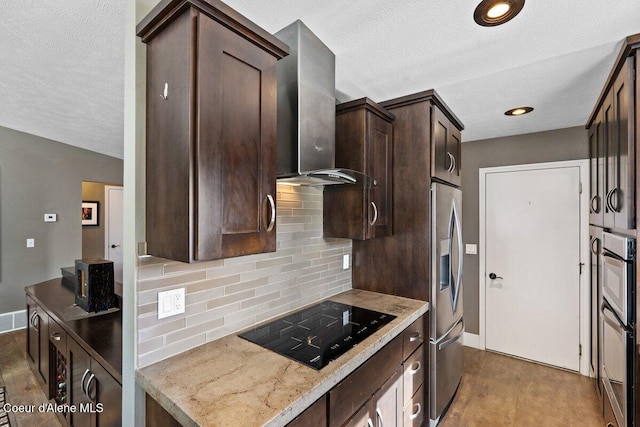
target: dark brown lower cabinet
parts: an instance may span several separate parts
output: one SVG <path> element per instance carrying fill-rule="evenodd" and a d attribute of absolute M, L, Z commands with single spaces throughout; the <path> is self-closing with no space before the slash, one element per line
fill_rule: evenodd
<path fill-rule="evenodd" d="M 399 367 L 392 377 L 385 383 L 381 389 L 374 394 L 346 425 L 348 427 L 375 427 L 394 426 L 398 427 L 402 426 L 403 420 L 402 393 L 402 381 L 401 370 Z"/>
<path fill-rule="evenodd" d="M 121 385 L 92 357 L 77 343 L 72 338 L 67 341 L 67 362 L 69 403 L 77 410 L 69 414 L 69 425 L 80 427 L 115 427 L 121 425 Z"/>
<path fill-rule="evenodd" d="M 308 427 L 327 426 L 327 395 L 324 395 L 292 421 L 288 425 L 288 427 Z"/>
<path fill-rule="evenodd" d="M 41 384 L 44 384 L 44 389 L 47 390 L 49 386 L 49 336 L 48 329 L 49 317 L 43 309 L 31 298 L 27 296 L 27 314 L 28 318 L 27 339 L 27 349 L 28 359 L 32 369 Z"/>

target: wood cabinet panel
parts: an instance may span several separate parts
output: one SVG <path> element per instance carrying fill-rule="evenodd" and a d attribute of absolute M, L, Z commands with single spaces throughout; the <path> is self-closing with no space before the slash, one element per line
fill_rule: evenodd
<path fill-rule="evenodd" d="M 402 362 L 402 337 L 398 336 L 379 351 L 375 355 L 346 378 L 329 392 L 329 426 L 342 426 L 356 411 L 383 385 L 386 380 L 392 376 L 397 368 Z"/>
<path fill-rule="evenodd" d="M 49 317 L 46 313 L 34 300 L 27 296 L 27 318 L 28 322 L 27 335 L 27 353 L 29 362 L 39 381 L 43 384 L 48 398 L 49 395 Z"/>
<path fill-rule="evenodd" d="M 76 412 L 69 412 L 69 425 L 77 427 L 116 427 L 121 426 L 121 399 L 122 389 L 120 384 L 73 339 L 68 339 L 67 344 L 67 355 L 68 395 L 69 403 L 77 408 Z"/>
<path fill-rule="evenodd" d="M 590 223 L 614 229 L 634 229 L 636 210 L 636 179 L 635 175 L 636 165 L 635 153 L 636 149 L 634 88 L 633 79 L 635 58 L 631 57 L 625 60 L 619 69 L 608 91 L 604 94 L 600 108 L 593 116 L 588 128 L 591 168 L 591 196 Z"/>
<path fill-rule="evenodd" d="M 361 99 L 338 105 L 336 109 L 336 167 L 360 171 L 375 180 L 376 184 L 370 187 L 359 185 L 351 189 L 350 185 L 328 186 L 323 193 L 323 236 L 328 237 L 337 237 L 364 240 L 392 234 L 391 208 L 393 180 L 392 174 L 393 122 L 395 117 L 367 98 Z"/>
<path fill-rule="evenodd" d="M 153 12 L 143 22 L 166 19 L 168 23 L 154 27 L 147 26 L 138 33 L 147 44 L 147 245 L 149 254 L 185 262 L 200 261 L 275 251 L 275 213 L 276 77 L 275 62 L 286 53 L 286 47 L 278 42 L 284 50 L 276 54 L 266 40 L 276 39 L 267 35 L 262 44 L 255 39 L 252 25 L 222 4 L 216 5 L 195 1 L 184 7 Z M 234 14 L 233 26 L 224 25 L 226 14 Z"/>
<path fill-rule="evenodd" d="M 431 90 L 387 101 L 379 104 L 395 116 L 393 135 L 393 165 L 392 169 L 393 193 L 391 210 L 393 235 L 365 241 L 353 240 L 353 288 L 373 291 L 429 301 L 430 294 L 430 246 L 431 221 L 430 192 L 431 178 L 445 180 L 432 175 L 432 165 L 436 162 L 435 133 L 439 133 L 440 145 L 454 151 L 463 126 L 434 91 Z M 450 157 L 439 148 L 440 166 L 447 168 L 451 165 L 442 160 Z M 448 179 L 457 174 L 447 172 Z M 436 127 L 432 126 L 437 120 L 441 124 Z M 460 164 L 458 159 L 457 168 L 458 173 Z"/>
<path fill-rule="evenodd" d="M 327 415 L 327 395 L 324 395 L 287 425 L 289 427 L 318 427 L 327 426 L 328 422 Z"/>
<path fill-rule="evenodd" d="M 433 127 L 432 134 L 432 152 L 431 173 L 432 177 L 439 179 L 457 186 L 461 185 L 461 139 L 460 132 L 439 107 L 434 106 L 432 109 L 432 123 Z"/>

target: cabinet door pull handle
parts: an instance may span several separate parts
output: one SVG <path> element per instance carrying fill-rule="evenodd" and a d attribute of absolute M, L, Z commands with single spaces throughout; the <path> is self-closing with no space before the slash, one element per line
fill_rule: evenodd
<path fill-rule="evenodd" d="M 455 157 L 449 152 L 447 152 L 447 155 L 449 159 L 450 164 L 447 170 L 448 173 L 452 173 L 455 169 L 456 163 Z"/>
<path fill-rule="evenodd" d="M 606 198 L 606 206 L 608 211 L 613 211 L 612 201 L 611 201 L 613 190 L 609 190 L 607 193 Z"/>
<path fill-rule="evenodd" d="M 409 339 L 410 342 L 414 342 L 420 339 L 421 339 L 420 333 L 418 332 L 416 332 L 412 334 Z"/>
<path fill-rule="evenodd" d="M 591 207 L 593 212 L 595 213 L 599 213 L 601 209 L 600 204 L 601 197 L 598 195 L 594 195 L 591 200 Z"/>
<path fill-rule="evenodd" d="M 376 205 L 374 201 L 372 201 L 370 202 L 372 209 L 373 207 L 373 219 L 368 223 L 372 226 L 377 222 L 378 216 L 378 210 Z"/>
<path fill-rule="evenodd" d="M 619 201 L 619 196 L 618 196 L 620 191 L 618 187 L 617 187 L 611 190 L 611 209 L 615 212 L 620 212 Z M 614 198 L 615 196 L 615 200 L 614 202 Z"/>
<path fill-rule="evenodd" d="M 379 408 L 376 408 L 376 414 L 378 421 L 378 426 L 380 427 L 384 427 L 384 424 L 382 414 Z"/>
<path fill-rule="evenodd" d="M 81 380 L 81 388 L 82 392 L 86 395 L 86 391 L 85 382 L 86 377 L 90 372 L 89 368 L 87 368 L 84 373 Z"/>
<path fill-rule="evenodd" d="M 272 231 L 274 227 L 276 218 L 276 209 L 275 202 L 273 198 L 269 193 L 266 197 L 268 202 L 270 206 L 270 220 L 266 230 L 268 232 Z"/>
<path fill-rule="evenodd" d="M 420 403 L 416 403 L 413 408 L 417 407 L 416 411 L 411 414 L 409 418 L 412 420 L 416 419 L 419 415 L 421 411 L 421 405 Z"/>
<path fill-rule="evenodd" d="M 36 326 L 35 319 L 36 315 L 37 317 L 37 312 L 35 311 L 31 313 L 30 320 L 30 324 L 33 328 L 37 328 Z"/>
<path fill-rule="evenodd" d="M 415 364 L 411 365 L 410 369 L 409 371 L 410 375 L 414 375 L 421 370 L 421 362 L 419 361 L 418 360 Z M 413 367 L 416 366 L 415 368 Z"/>
<path fill-rule="evenodd" d="M 51 339 L 55 341 L 61 341 L 62 336 L 61 335 L 59 332 L 53 332 L 55 333 L 51 334 Z"/>
<path fill-rule="evenodd" d="M 370 427 L 374 427 L 373 421 L 369 418 L 367 421 L 367 426 Z"/>
<path fill-rule="evenodd" d="M 168 83 L 165 83 L 163 93 L 161 94 L 160 95 L 161 98 L 165 100 L 168 100 Z"/>
<path fill-rule="evenodd" d="M 91 384 L 95 379 L 95 375 L 92 373 L 87 382 L 85 394 L 87 398 L 91 401 L 94 401 L 96 396 L 96 392 L 92 398 L 91 394 Z"/>
<path fill-rule="evenodd" d="M 40 317 L 39 317 L 37 312 L 35 312 L 34 315 L 34 328 L 37 330 L 41 329 L 40 328 Z"/>
<path fill-rule="evenodd" d="M 596 238 L 593 238 L 591 245 L 591 247 L 592 253 L 597 255 L 599 252 L 599 243 L 600 239 Z"/>

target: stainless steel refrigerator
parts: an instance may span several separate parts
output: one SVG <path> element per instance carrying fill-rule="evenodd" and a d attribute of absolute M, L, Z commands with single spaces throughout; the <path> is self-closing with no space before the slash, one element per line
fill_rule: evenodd
<path fill-rule="evenodd" d="M 462 339 L 464 331 L 462 294 L 463 296 L 463 269 L 464 247 L 462 237 L 462 191 L 458 188 L 439 183 L 432 183 L 431 194 L 432 219 L 431 224 L 431 316 L 429 347 L 430 355 L 430 425 L 435 426 L 448 408 L 455 395 L 462 377 Z"/>

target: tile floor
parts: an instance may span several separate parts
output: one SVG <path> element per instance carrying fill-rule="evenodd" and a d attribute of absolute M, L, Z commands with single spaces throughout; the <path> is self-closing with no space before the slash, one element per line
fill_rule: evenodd
<path fill-rule="evenodd" d="M 594 385 L 591 379 L 577 374 L 533 363 L 491 352 L 464 347 L 464 372 L 458 393 L 447 413 L 438 426 L 443 427 L 471 427 L 480 426 L 503 427 L 604 427 L 604 422 Z"/>

